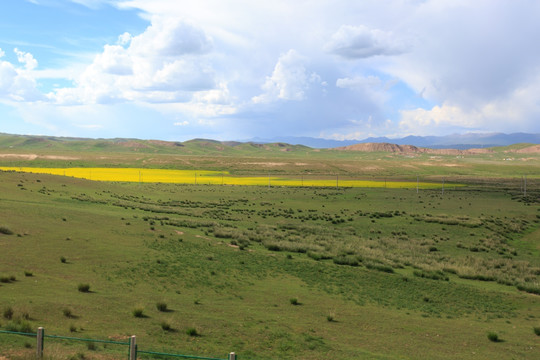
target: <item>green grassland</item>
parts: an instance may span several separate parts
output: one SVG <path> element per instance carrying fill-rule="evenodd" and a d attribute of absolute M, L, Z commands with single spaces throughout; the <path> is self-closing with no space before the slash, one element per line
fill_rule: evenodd
<path fill-rule="evenodd" d="M 141 349 L 224 357 L 227 352 L 235 351 L 246 359 L 290 358 L 323 359 L 329 354 L 336 358 L 412 359 L 491 358 L 537 358 L 540 351 L 533 328 L 540 325 L 540 305 L 537 294 L 540 269 L 537 193 L 525 199 L 510 190 L 485 189 L 425 190 L 361 189 L 287 188 L 160 184 L 102 183 L 48 175 L 0 173 L 2 226 L 14 233 L 0 235 L 0 275 L 17 279 L 0 284 L 2 306 L 13 308 L 13 319 L 0 319 L 1 328 L 13 327 L 18 317 L 28 318 L 29 327 L 44 326 L 49 334 L 118 340 L 137 333 Z M 84 351 L 86 357 L 115 355 L 115 348 L 97 346 L 97 350 L 57 347 L 54 351 L 62 355 Z M 24 352 L 23 341 L 0 334 L 0 353 Z M 489 341 L 486 334 L 495 331 L 503 341 L 496 343 Z M 78 292 L 78 284 L 90 284 L 90 293 Z M 165 302 L 170 312 L 157 311 L 156 303 Z M 133 317 L 133 309 L 142 308 L 146 317 Z M 185 330 L 194 327 L 201 336 L 188 336 Z M 167 322 L 174 331 L 163 331 L 161 323 Z"/>
<path fill-rule="evenodd" d="M 329 174 L 376 179 L 451 179 L 440 189 L 343 188 L 240 186 L 99 182 L 54 175 L 0 172 L 0 329 L 33 330 L 42 325 L 48 334 L 124 341 L 135 333 L 140 349 L 223 358 L 233 350 L 243 359 L 395 359 L 539 359 L 540 337 L 534 333 L 540 326 L 540 215 L 539 158 L 534 154 L 507 154 L 502 148 L 493 153 L 466 157 L 340 152 L 276 144 L 261 146 L 198 141 L 176 145 L 142 142 L 140 147 L 111 145 L 111 141 L 55 140 L 0 135 L 0 154 L 39 155 L 35 157 L 0 157 L 0 166 L 96 167 L 101 166 L 225 170 L 238 174 L 268 173 L 293 173 L 323 177 Z M 124 347 L 96 343 L 90 350 L 87 344 L 47 339 L 44 352 L 49 359 L 114 359 L 127 357 Z M 29 359 L 35 354 L 34 339 L 0 334 L 0 358 Z M 524 174 L 528 179 L 526 195 L 521 181 Z M 489 340 L 488 333 L 496 333 L 498 341 Z M 78 291 L 83 284 L 89 285 L 89 292 Z M 457 180 L 468 186 L 452 187 Z"/>

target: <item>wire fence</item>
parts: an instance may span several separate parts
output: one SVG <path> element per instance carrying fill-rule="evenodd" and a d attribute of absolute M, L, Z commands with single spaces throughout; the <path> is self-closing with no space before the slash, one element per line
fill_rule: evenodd
<path fill-rule="evenodd" d="M 179 354 L 161 352 L 145 350 L 139 350 L 136 341 L 136 336 L 131 336 L 127 342 L 108 340 L 83 338 L 52 335 L 46 335 L 43 328 L 41 326 L 36 333 L 14 331 L 4 330 L 0 330 L 0 334 L 24 336 L 36 338 L 36 358 L 41 360 L 46 352 L 45 349 L 45 339 L 50 339 L 63 340 L 73 342 L 84 342 L 90 344 L 99 343 L 117 345 L 127 347 L 127 358 L 130 360 L 136 360 L 139 355 L 149 355 L 152 357 L 163 357 L 206 360 L 237 360 L 238 356 L 233 352 L 229 353 L 226 357 L 222 358 L 206 357 L 193 355 Z"/>

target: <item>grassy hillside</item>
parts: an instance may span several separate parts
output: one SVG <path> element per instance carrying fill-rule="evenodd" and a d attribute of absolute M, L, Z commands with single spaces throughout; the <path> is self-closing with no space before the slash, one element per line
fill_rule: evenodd
<path fill-rule="evenodd" d="M 222 142 L 207 140 L 194 140 L 183 142 L 148 141 L 129 139 L 100 140 L 21 136 L 0 134 L 0 166 L 43 167 L 129 167 L 228 171 L 232 174 L 301 174 L 338 175 L 369 179 L 393 178 L 416 181 L 417 176 L 440 181 L 444 177 L 448 180 L 461 181 L 471 179 L 482 182 L 494 179 L 507 178 L 519 182 L 522 176 L 527 175 L 532 182 L 540 177 L 540 154 L 508 152 L 524 148 L 516 145 L 512 148 L 500 149 L 484 154 L 445 155 L 374 152 L 342 151 L 331 149 L 312 149 L 304 146 L 279 143 L 265 144 Z"/>
<path fill-rule="evenodd" d="M 136 333 L 140 349 L 220 357 L 233 350 L 243 359 L 361 359 L 449 359 L 474 357 L 478 359 L 537 359 L 540 353 L 539 340 L 533 329 L 540 326 L 540 262 L 539 193 L 533 188 L 525 198 L 519 187 L 507 188 L 487 186 L 437 190 L 348 189 L 290 188 L 94 182 L 59 176 L 0 172 L 0 263 L 2 315 L 9 307 L 14 315 L 0 318 L 1 329 L 44 326 L 48 334 L 105 339 L 124 339 Z M 114 347 L 98 344 L 90 351 L 86 345 L 48 340 L 45 351 L 57 358 L 116 358 L 125 356 Z M 0 334 L 0 354 L 14 358 L 34 355 L 30 340 Z M 90 292 L 77 291 L 80 284 L 89 284 Z M 500 342 L 488 340 L 488 332 L 496 333 Z M 158 303 L 165 303 L 168 311 L 159 311 Z"/>

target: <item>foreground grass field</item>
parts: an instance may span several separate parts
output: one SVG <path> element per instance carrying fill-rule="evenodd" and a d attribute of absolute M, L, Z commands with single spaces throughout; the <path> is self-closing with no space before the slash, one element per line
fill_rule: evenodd
<path fill-rule="evenodd" d="M 525 197 L 523 189 L 501 181 L 463 188 L 409 190 L 384 188 L 254 187 L 224 185 L 98 182 L 55 175 L 0 172 L 0 263 L 1 329 L 44 326 L 49 334 L 104 339 L 124 339 L 136 333 L 140 349 L 223 357 L 231 350 L 240 354 L 240 359 L 386 359 L 536 359 L 540 357 L 539 337 L 534 332 L 540 325 L 540 211 L 538 190 L 532 187 Z M 125 358 L 114 346 L 95 345 L 94 349 L 50 340 L 44 349 L 57 358 Z M 29 356 L 35 352 L 29 339 L 0 335 L 0 354 L 12 358 Z M 496 333 L 498 341 L 489 340 L 488 333 Z M 79 291 L 80 285 L 89 285 L 89 292 Z"/>

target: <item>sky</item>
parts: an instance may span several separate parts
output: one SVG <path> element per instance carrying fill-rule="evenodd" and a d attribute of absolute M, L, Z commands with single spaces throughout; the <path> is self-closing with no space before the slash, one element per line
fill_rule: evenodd
<path fill-rule="evenodd" d="M 0 133 L 99 138 L 132 138 L 182 141 L 197 138 L 225 140 L 303 136 L 341 140 L 362 139 L 375 136 L 399 137 L 481 132 L 517 132 L 540 133 L 540 2 L 535 0 L 256 0 L 2 0 L 0 4 Z"/>

